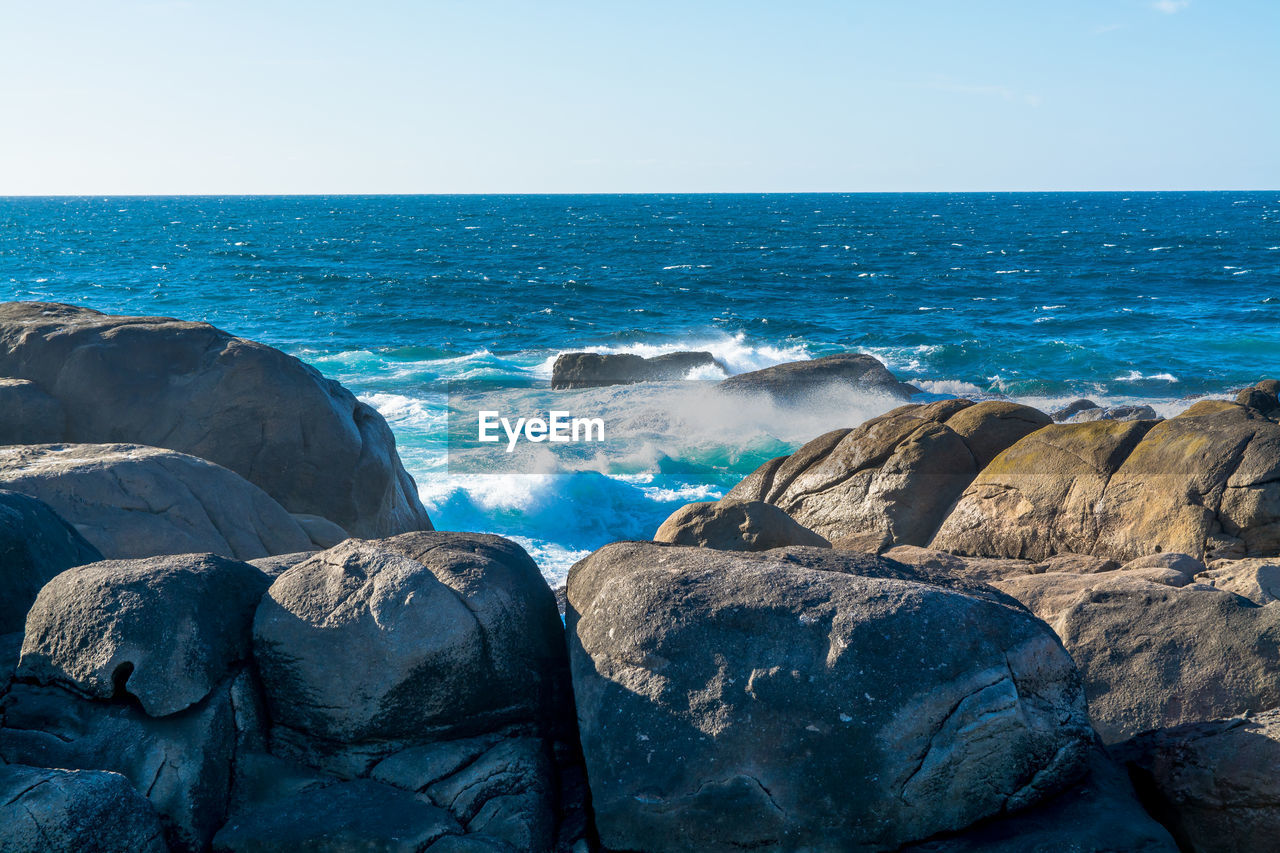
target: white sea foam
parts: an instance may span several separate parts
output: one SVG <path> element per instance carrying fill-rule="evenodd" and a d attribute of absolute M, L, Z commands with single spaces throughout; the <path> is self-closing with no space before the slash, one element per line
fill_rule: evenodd
<path fill-rule="evenodd" d="M 787 362 L 808 360 L 813 357 L 805 344 L 788 345 L 748 344 L 745 333 L 739 332 L 731 336 L 726 334 L 701 338 L 694 338 L 670 344 L 635 343 L 616 346 L 589 346 L 557 352 L 532 369 L 533 375 L 542 378 L 550 378 L 555 359 L 565 352 L 591 352 L 603 354 L 628 353 L 648 358 L 678 351 L 708 351 L 727 368 L 727 375 L 744 373 Z M 717 372 L 712 375 L 702 374 L 692 378 L 724 378 L 724 372 Z"/>
<path fill-rule="evenodd" d="M 1175 376 L 1169 373 L 1144 374 L 1136 370 L 1132 370 L 1123 375 L 1115 377 L 1115 381 L 1124 382 L 1153 381 L 1161 381 L 1171 383 L 1176 383 L 1180 380 Z"/>

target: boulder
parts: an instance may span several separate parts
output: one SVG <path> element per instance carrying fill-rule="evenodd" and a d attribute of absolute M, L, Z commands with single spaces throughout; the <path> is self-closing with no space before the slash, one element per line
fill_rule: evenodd
<path fill-rule="evenodd" d="M 1280 764 L 1280 710 L 1160 730 L 1144 734 L 1123 745 L 1120 752 L 1147 793 L 1154 808 L 1182 843 L 1182 849 L 1194 853 L 1249 853 L 1274 849 L 1280 836 L 1280 782 L 1275 771 Z"/>
<path fill-rule="evenodd" d="M 1101 421 L 1081 424 L 1062 424 L 1045 427 L 1013 444 L 988 465 L 964 491 L 935 534 L 930 547 L 963 555 L 1043 560 L 1058 553 L 1094 554 L 1099 525 L 1094 510 L 1113 475 L 1153 424 L 1145 422 Z"/>
<path fill-rule="evenodd" d="M 727 373 L 724 366 L 709 352 L 676 352 L 648 358 L 632 354 L 602 354 L 586 352 L 573 352 L 559 354 L 552 368 L 551 388 L 556 389 L 590 388 L 650 381 L 684 380 L 690 371 L 702 368 L 715 368 Z"/>
<path fill-rule="evenodd" d="M 1094 726 L 1105 742 L 1115 743 L 1147 730 L 1221 718 L 1246 712 L 1280 707 L 1280 607 L 1261 607 L 1239 596 L 1199 583 L 1189 583 L 1188 575 L 1169 568 L 1151 567 L 1092 575 L 1043 574 L 991 582 L 994 586 L 1019 599 L 1057 633 L 1080 669 Z"/>
<path fill-rule="evenodd" d="M 1078 399 L 1059 409 L 1054 411 L 1049 415 L 1054 422 L 1062 423 L 1078 413 L 1088 410 L 1100 408 L 1098 404 L 1088 399 Z"/>
<path fill-rule="evenodd" d="M 211 555 L 187 555 L 127 561 L 102 561 L 64 571 L 42 589 L 28 617 L 18 676 L 42 684 L 57 684 L 89 697 L 104 699 L 133 697 L 147 714 L 156 718 L 177 713 L 205 699 L 238 665 L 250 660 L 252 620 L 258 603 L 271 581 L 253 566 Z"/>
<path fill-rule="evenodd" d="M 1131 560 L 1120 567 L 1124 571 L 1148 568 L 1168 568 L 1193 577 L 1202 573 L 1208 569 L 1203 562 L 1189 555 L 1175 552 L 1164 552 L 1151 554 Z"/>
<path fill-rule="evenodd" d="M 4 727 L 0 729 L 0 756 L 7 762 L 42 767 L 110 771 L 124 775 L 158 812 L 172 851 L 203 851 L 226 816 L 234 757 L 240 740 L 235 694 L 245 692 L 229 680 L 204 701 L 180 713 L 157 719 L 126 703 L 108 703 L 80 698 L 59 687 L 13 683 L 0 705 Z"/>
<path fill-rule="evenodd" d="M 1081 410 L 1064 420 L 1076 423 L 1103 420 L 1126 421 L 1158 420 L 1159 415 L 1150 405 L 1118 405 L 1120 406 L 1097 407 Z"/>
<path fill-rule="evenodd" d="M 101 553 L 84 539 L 79 533 L 44 502 L 24 494 L 0 489 L 0 635 L 23 630 L 27 613 L 41 588 L 56 575 L 69 568 L 102 559 Z"/>
<path fill-rule="evenodd" d="M 1196 581 L 1244 597 L 1257 604 L 1264 605 L 1280 600 L 1280 558 L 1255 558 L 1236 560 L 1217 560 L 1211 566 L 1195 574 Z"/>
<path fill-rule="evenodd" d="M 848 389 L 905 400 L 920 392 L 918 388 L 901 382 L 875 357 L 863 354 L 844 353 L 803 361 L 785 363 L 730 377 L 720 382 L 717 388 L 721 392 L 733 394 L 763 394 L 780 402 L 793 403 L 802 402 L 808 397 L 835 389 Z"/>
<path fill-rule="evenodd" d="M 458 533 L 416 533 L 378 541 L 350 540 L 305 560 L 277 577 L 260 604 L 254 623 L 254 649 L 279 750 L 315 766 L 330 766 L 342 774 L 360 775 L 367 767 L 329 764 L 330 744 L 368 745 L 370 761 L 411 744 L 469 736 L 517 723 L 546 728 L 559 717 L 566 666 L 562 629 L 553 594 L 535 564 L 518 545 L 496 536 Z"/>
<path fill-rule="evenodd" d="M 658 529 L 654 536 L 654 541 L 735 551 L 761 551 L 788 545 L 831 547 L 827 540 L 797 523 L 778 507 L 761 501 L 726 500 L 688 504 L 674 512 Z"/>
<path fill-rule="evenodd" d="M 1098 748 L 1091 755 L 1088 775 L 1062 794 L 1019 812 L 990 820 L 958 834 L 902 848 L 898 853 L 1177 853 L 1178 847 L 1172 836 L 1144 810 L 1124 769 Z"/>
<path fill-rule="evenodd" d="M 49 436 L 62 436 L 66 429 L 66 414 L 60 402 L 46 393 L 36 384 L 25 380 L 0 378 L 0 445 L 39 443 L 50 440 Z"/>
<path fill-rule="evenodd" d="M 1035 571 L 1036 565 L 1028 561 L 1011 559 L 962 557 L 945 552 L 909 545 L 902 545 L 886 550 L 881 556 L 935 574 L 941 574 L 983 582 L 1028 574 Z"/>
<path fill-rule="evenodd" d="M 1280 418 L 1280 383 L 1275 380 L 1264 380 L 1253 386 L 1243 390 L 1236 396 L 1235 401 L 1241 405 L 1246 406 L 1273 420 Z"/>
<path fill-rule="evenodd" d="M 777 505 L 796 521 L 839 547 L 872 552 L 898 545 L 927 545 L 954 502 L 979 473 L 979 466 L 999 450 L 1048 424 L 1047 416 L 1027 407 L 1001 402 L 972 403 L 965 400 L 947 400 L 924 405 L 904 405 L 851 430 L 837 430 L 813 440 L 782 461 L 771 460 L 730 491 L 726 499 L 761 500 Z"/>
<path fill-rule="evenodd" d="M 121 853 L 168 853 L 159 819 L 148 801 L 120 774 L 97 771 L 71 771 L 6 764 L 0 766 L 0 849 L 10 853 Z"/>
<path fill-rule="evenodd" d="M 308 790 L 233 817 L 213 838 L 213 850 L 217 853 L 344 853 L 357 850 L 385 851 L 389 853 L 422 853 L 439 838 L 462 831 L 456 821 L 444 810 L 434 805 L 424 796 L 411 794 L 367 779 L 359 779 Z"/>
<path fill-rule="evenodd" d="M 1040 801 L 1064 789 L 1082 774 L 1092 738 L 1075 667 L 1052 633 L 1013 601 L 982 584 L 925 572 L 881 558 L 813 548 L 788 548 L 752 554 L 627 541 L 608 545 L 574 566 L 569 577 L 567 625 L 580 732 L 600 841 L 609 849 L 726 851 L 756 848 L 823 850 L 890 849 Z"/>
<path fill-rule="evenodd" d="M 212 553 L 235 559 L 248 559 L 315 548 L 303 527 L 266 493 L 229 470 L 195 457 L 157 448 L 132 445 L 26 445 L 0 448 L 0 486 L 33 495 L 49 504 L 108 559 L 125 559 L 188 553 Z"/>
<path fill-rule="evenodd" d="M 1262 556 L 1280 552 L 1280 425 L 1267 420 L 1246 407 L 1214 401 L 1198 403 L 1177 417 L 1161 422 L 1149 431 L 1112 478 L 1094 509 L 1099 519 L 1099 539 L 1093 552 L 1124 561 L 1155 551 L 1175 551 L 1201 558 L 1207 555 L 1232 556 Z"/>
<path fill-rule="evenodd" d="M 271 347 L 230 335 L 210 325 L 163 318 L 109 316 L 86 308 L 48 303 L 0 303 L 0 376 L 30 381 L 62 405 L 67 417 L 61 433 L 51 427 L 36 442 L 131 443 L 162 447 L 210 460 L 254 483 L 291 512 L 323 516 L 356 536 L 383 536 L 431 527 L 415 485 L 399 461 L 392 433 L 380 414 L 310 366 Z"/>

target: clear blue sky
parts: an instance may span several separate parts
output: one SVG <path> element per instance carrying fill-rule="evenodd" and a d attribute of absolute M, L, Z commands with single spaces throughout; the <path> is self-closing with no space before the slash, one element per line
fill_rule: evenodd
<path fill-rule="evenodd" d="M 425 0 L 418 2 L 238 2 L 11 2 L 0 0 L 0 194 L 435 192 L 879 191 L 1065 189 L 1280 189 L 1280 0 L 1008 0 L 1004 2 L 636 0 L 632 2 Z"/>

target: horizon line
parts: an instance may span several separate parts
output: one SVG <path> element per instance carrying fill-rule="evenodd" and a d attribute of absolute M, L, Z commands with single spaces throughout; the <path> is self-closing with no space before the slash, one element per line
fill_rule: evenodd
<path fill-rule="evenodd" d="M 143 198 L 280 198 L 391 197 L 411 198 L 434 197 L 503 197 L 616 196 L 758 196 L 781 195 L 943 195 L 1110 194 L 1213 193 L 1261 193 L 1280 192 L 1280 188 L 1263 187 L 1259 188 L 1222 188 L 1210 189 L 1180 188 L 1158 189 L 1033 189 L 1003 190 L 970 189 L 962 190 L 729 190 L 706 191 L 690 190 L 667 191 L 657 190 L 635 191 L 582 191 L 400 192 L 156 192 L 20 193 L 0 194 L 2 200 L 31 199 Z"/>

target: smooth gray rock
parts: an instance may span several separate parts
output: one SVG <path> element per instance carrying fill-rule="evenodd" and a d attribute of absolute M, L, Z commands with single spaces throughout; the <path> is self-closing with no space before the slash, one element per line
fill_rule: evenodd
<path fill-rule="evenodd" d="M 781 509 L 764 501 L 725 500 L 687 504 L 668 517 L 654 534 L 654 541 L 734 551 L 760 551 L 791 545 L 831 547 L 827 540 L 797 523 Z"/>
<path fill-rule="evenodd" d="M 1078 411 L 1063 420 L 1073 423 L 1078 423 L 1102 420 L 1126 421 L 1159 420 L 1159 415 L 1150 405 L 1121 405 L 1115 406 L 1090 408 Z"/>
<path fill-rule="evenodd" d="M 412 794 L 366 779 L 342 782 L 301 792 L 287 798 L 233 817 L 214 837 L 212 848 L 216 853 L 347 853 L 351 851 L 376 851 L 388 853 L 421 853 L 440 837 L 461 832 L 461 828 L 448 812 L 433 805 L 425 796 Z"/>
<path fill-rule="evenodd" d="M 202 853 L 226 816 L 235 754 L 243 734 L 237 730 L 238 712 L 234 684 L 227 682 L 201 703 L 183 712 L 156 720 L 128 704 L 84 700 L 61 688 L 15 683 L 0 703 L 4 723 L 0 731 L 0 756 L 7 762 L 42 767 L 112 771 L 127 777 L 137 791 L 145 795 L 159 814 L 169 846 L 174 851 Z"/>
<path fill-rule="evenodd" d="M 691 370 L 702 368 L 717 368 L 723 372 L 727 372 L 710 352 L 678 352 L 647 358 L 632 354 L 603 354 L 584 352 L 572 352 L 559 354 L 552 368 L 551 388 L 558 389 L 591 388 L 650 381 L 667 381 L 684 379 Z"/>
<path fill-rule="evenodd" d="M 39 443 L 49 441 L 51 436 L 62 436 L 66 429 L 66 414 L 61 403 L 34 383 L 19 379 L 0 378 L 0 445 Z"/>
<path fill-rule="evenodd" d="M 250 565 L 212 555 L 185 555 L 125 561 L 103 561 L 64 571 L 42 589 L 28 617 L 17 676 L 40 683 L 61 685 L 91 698 L 108 699 L 132 696 L 149 716 L 162 717 L 179 712 L 205 699 L 237 666 L 251 659 L 252 621 L 257 605 L 271 582 L 265 574 Z"/>
<path fill-rule="evenodd" d="M 1097 403 L 1084 398 L 1076 400 L 1057 410 L 1053 411 L 1050 415 L 1053 421 L 1059 423 L 1066 421 L 1078 413 L 1088 410 L 1100 408 Z"/>
<path fill-rule="evenodd" d="M 17 764 L 0 765 L 0 851 L 15 853 L 168 853 L 159 819 L 151 805 L 120 774 L 97 771 L 72 771 L 30 767 Z"/>
<path fill-rule="evenodd" d="M 1154 806 L 1191 853 L 1250 853 L 1274 849 L 1280 836 L 1280 779 L 1275 772 L 1280 763 L 1280 711 L 1274 711 L 1154 731 L 1138 737 L 1120 747 L 1119 754 L 1135 769 L 1135 776 L 1151 793 Z"/>
<path fill-rule="evenodd" d="M 625 850 L 888 850 L 1037 802 L 1064 789 L 1082 774 L 1092 739 L 1076 666 L 1047 627 L 1010 599 L 983 584 L 937 575 L 883 559 L 814 548 L 789 548 L 754 554 L 633 542 L 608 545 L 574 566 L 569 576 L 567 625 L 578 718 L 597 827 L 604 847 Z"/>
<path fill-rule="evenodd" d="M 560 714 L 567 682 L 563 631 L 553 595 L 535 564 L 517 544 L 492 535 L 437 532 L 410 534 L 378 541 L 348 540 L 297 565 L 277 577 L 256 613 L 253 642 L 271 716 L 280 731 L 280 742 L 303 748 L 309 739 L 320 753 L 294 756 L 315 764 L 329 744 L 370 745 L 370 755 L 387 754 L 409 745 L 485 733 L 510 724 L 550 727 Z"/>
<path fill-rule="evenodd" d="M 1266 605 L 1280 600 L 1280 558 L 1249 558 L 1247 559 L 1214 561 L 1210 567 L 1201 569 L 1195 576 L 1196 581 L 1242 596 L 1259 605 Z"/>
<path fill-rule="evenodd" d="M 102 555 L 48 505 L 32 496 L 0 489 L 0 635 L 23 630 L 27 613 L 41 588 L 57 574 L 69 568 L 102 559 Z"/>
<path fill-rule="evenodd" d="M 853 389 L 904 400 L 920 392 L 913 386 L 901 382 L 876 358 L 867 354 L 843 353 L 805 361 L 789 362 L 730 377 L 718 384 L 717 391 L 734 394 L 764 394 L 783 402 L 799 402 L 810 396 L 835 388 Z"/>
<path fill-rule="evenodd" d="M 323 516 L 357 536 L 383 536 L 431 527 L 414 483 L 401 464 L 390 429 L 380 414 L 308 365 L 273 348 L 232 336 L 210 325 L 163 318 L 109 316 L 87 308 L 49 303 L 0 303 L 0 376 L 32 381 L 61 403 L 66 412 L 65 430 L 42 435 L 38 442 L 133 443 L 163 447 L 207 459 L 237 473 L 261 488 L 291 512 Z"/>
<path fill-rule="evenodd" d="M 240 560 L 315 548 L 303 527 L 266 493 L 234 473 L 202 459 L 162 449 L 135 445 L 26 445 L 0 448 L 0 487 L 28 493 L 48 503 L 108 559 L 127 559 L 169 554 L 209 552 Z"/>

